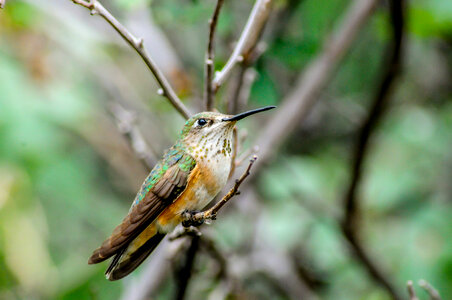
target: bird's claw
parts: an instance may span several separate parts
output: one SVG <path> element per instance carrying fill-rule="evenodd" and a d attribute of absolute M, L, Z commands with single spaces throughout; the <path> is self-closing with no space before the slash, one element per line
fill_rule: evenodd
<path fill-rule="evenodd" d="M 198 211 L 191 211 L 185 210 L 182 214 L 183 222 L 182 220 L 182 225 L 187 228 L 191 226 L 198 227 L 204 224 L 204 219 L 195 219 L 194 216 L 200 212 Z"/>

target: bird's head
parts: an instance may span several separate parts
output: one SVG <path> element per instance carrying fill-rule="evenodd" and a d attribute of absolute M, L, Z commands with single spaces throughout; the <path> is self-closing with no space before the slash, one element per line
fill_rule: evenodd
<path fill-rule="evenodd" d="M 275 108 L 275 106 L 268 106 L 261 108 L 248 111 L 235 115 L 228 115 L 216 112 L 202 112 L 195 115 L 186 121 L 181 133 L 181 140 L 188 146 L 196 150 L 206 149 L 206 147 L 218 146 L 223 146 L 223 143 L 229 143 L 232 138 L 232 130 L 236 122 L 248 116 L 261 112 Z"/>

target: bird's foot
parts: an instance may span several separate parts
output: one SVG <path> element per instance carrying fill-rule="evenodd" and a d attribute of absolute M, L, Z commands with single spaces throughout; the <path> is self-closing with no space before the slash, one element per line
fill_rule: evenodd
<path fill-rule="evenodd" d="M 204 224 L 205 219 L 203 218 L 202 213 L 203 212 L 195 211 L 191 211 L 185 210 L 182 214 L 182 220 L 183 218 L 182 225 L 187 228 L 192 226 L 193 227 L 198 227 Z"/>

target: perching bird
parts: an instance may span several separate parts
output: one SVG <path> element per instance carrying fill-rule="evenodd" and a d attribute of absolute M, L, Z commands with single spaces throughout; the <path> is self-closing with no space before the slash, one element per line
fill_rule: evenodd
<path fill-rule="evenodd" d="M 90 264 L 96 264 L 114 256 L 106 272 L 107 280 L 117 280 L 123 278 L 139 266 L 156 247 L 166 234 L 171 232 L 179 224 L 183 221 L 182 215 L 184 212 L 202 210 L 219 193 L 226 183 L 230 172 L 232 153 L 232 136 L 233 128 L 237 121 L 253 114 L 274 108 L 273 105 L 231 116 L 215 112 L 204 112 L 196 114 L 186 122 L 177 141 L 156 165 L 145 180 L 134 200 L 128 214 L 99 248 L 94 251 L 88 262 Z"/>

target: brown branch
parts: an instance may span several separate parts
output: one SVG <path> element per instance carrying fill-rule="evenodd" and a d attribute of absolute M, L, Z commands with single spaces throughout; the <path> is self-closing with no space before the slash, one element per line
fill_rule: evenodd
<path fill-rule="evenodd" d="M 176 110 L 186 119 L 190 117 L 190 113 L 178 97 L 161 71 L 149 55 L 144 45 L 142 38 L 137 38 L 134 36 L 97 0 L 91 0 L 87 1 L 83 0 L 72 0 L 73 3 L 77 4 L 89 9 L 92 15 L 98 14 L 110 24 L 133 49 L 138 53 L 154 76 L 160 86 L 159 93 L 167 98 Z"/>
<path fill-rule="evenodd" d="M 441 300 L 441 298 L 439 292 L 430 284 L 425 280 L 421 279 L 418 283 L 420 287 L 424 289 L 429 295 L 431 300 Z"/>
<path fill-rule="evenodd" d="M 383 72 L 381 81 L 370 110 L 368 117 L 364 122 L 360 130 L 358 139 L 353 154 L 353 166 L 351 180 L 347 191 L 344 197 L 344 203 L 345 215 L 341 225 L 343 233 L 355 255 L 375 281 L 388 291 L 393 299 L 403 299 L 386 275 L 385 276 L 376 263 L 370 257 L 362 245 L 358 237 L 358 207 L 357 190 L 362 177 L 363 165 L 366 156 L 369 150 L 369 144 L 379 122 L 383 116 L 388 105 L 389 99 L 395 80 L 400 72 L 401 68 L 401 57 L 403 37 L 404 16 L 403 11 L 403 0 L 392 0 L 390 3 L 390 11 L 392 27 L 392 40 L 388 48 L 386 53 L 388 60 L 386 68 Z"/>
<path fill-rule="evenodd" d="M 324 50 L 312 61 L 300 75 L 297 81 L 296 87 L 281 101 L 282 105 L 280 105 L 260 133 L 255 144 L 259 145 L 260 149 L 259 155 L 261 159 L 256 164 L 255 169 L 260 167 L 265 161 L 267 163 L 283 142 L 301 122 L 305 119 L 313 105 L 318 99 L 318 95 L 329 81 L 340 62 L 351 46 L 354 39 L 370 17 L 379 0 L 354 0 L 347 12 L 346 12 L 339 30 L 326 40 L 330 41 L 324 46 Z"/>
<path fill-rule="evenodd" d="M 250 171 L 253 165 L 257 159 L 257 156 L 255 156 L 251 159 L 247 168 L 240 178 L 236 180 L 234 185 L 226 195 L 218 202 L 211 208 L 203 212 L 194 213 L 186 212 L 183 215 L 184 220 L 183 225 L 187 227 L 192 226 L 198 226 L 207 220 L 215 220 L 218 212 L 232 197 L 239 194 L 238 190 L 240 186 L 246 178 L 250 175 Z"/>
<path fill-rule="evenodd" d="M 407 283 L 407 288 L 409 296 L 410 297 L 409 300 L 419 300 L 419 299 L 416 294 L 414 290 L 413 283 L 410 279 Z"/>
<path fill-rule="evenodd" d="M 270 14 L 272 5 L 272 0 L 256 0 L 255 4 L 253 8 L 243 31 L 229 59 L 221 71 L 216 72 L 213 82 L 213 90 L 216 92 L 229 76 L 234 67 L 238 62 L 242 62 L 255 46 L 261 34 Z"/>
<path fill-rule="evenodd" d="M 209 32 L 208 45 L 206 54 L 205 71 L 205 94 L 204 94 L 206 106 L 206 110 L 209 111 L 213 110 L 214 106 L 214 100 L 213 85 L 212 80 L 214 69 L 214 44 L 215 32 L 221 8 L 225 0 L 217 0 L 216 6 L 213 15 L 209 21 Z"/>

